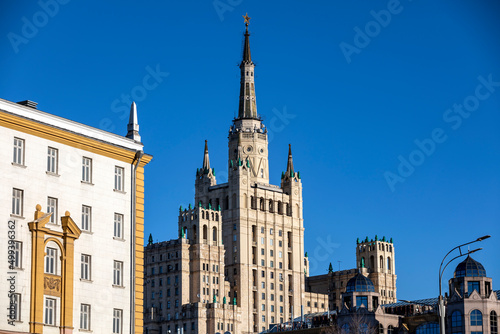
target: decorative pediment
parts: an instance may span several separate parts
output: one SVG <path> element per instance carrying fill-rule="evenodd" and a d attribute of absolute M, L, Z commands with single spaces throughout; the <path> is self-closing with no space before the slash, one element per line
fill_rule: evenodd
<path fill-rule="evenodd" d="M 64 217 L 61 217 L 61 220 L 63 229 L 63 233 L 67 235 L 76 239 L 79 238 L 80 234 L 82 233 L 78 226 L 77 225 L 72 219 L 70 216 L 70 212 L 66 211 Z"/>
<path fill-rule="evenodd" d="M 51 215 L 52 217 L 52 213 L 43 213 L 41 210 L 41 206 L 42 205 L 38 204 L 36 206 L 36 210 L 34 216 L 34 221 L 28 223 L 28 224 L 30 231 L 37 230 L 45 227 L 45 226 L 50 220 Z"/>
<path fill-rule="evenodd" d="M 473 290 L 473 292 L 469 295 L 469 299 L 477 300 L 481 299 L 481 297 L 477 291 L 478 290 Z"/>
<path fill-rule="evenodd" d="M 495 291 L 493 291 L 489 294 L 491 295 L 486 299 L 493 301 L 498 301 L 497 294 Z"/>

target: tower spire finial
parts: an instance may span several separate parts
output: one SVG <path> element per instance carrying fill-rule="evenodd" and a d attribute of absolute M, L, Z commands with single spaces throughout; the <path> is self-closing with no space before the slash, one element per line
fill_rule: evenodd
<path fill-rule="evenodd" d="M 208 143 L 206 139 L 205 141 L 204 157 L 203 160 L 203 168 L 206 172 L 210 171 L 210 165 L 208 149 Z"/>
<path fill-rule="evenodd" d="M 134 140 L 140 142 L 141 138 L 139 134 L 139 127 L 137 113 L 137 107 L 135 102 L 132 102 L 130 112 L 129 118 L 129 122 L 127 126 L 127 132 L 128 130 L 126 137 Z"/>
<path fill-rule="evenodd" d="M 293 159 L 292 154 L 291 148 L 291 144 L 289 144 L 288 160 L 287 165 L 286 175 L 293 177 L 294 175 Z"/>

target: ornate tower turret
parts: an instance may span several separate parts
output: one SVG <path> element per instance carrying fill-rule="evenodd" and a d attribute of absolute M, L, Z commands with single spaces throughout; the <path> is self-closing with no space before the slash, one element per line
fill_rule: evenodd
<path fill-rule="evenodd" d="M 214 169 L 210 167 L 210 163 L 208 149 L 208 144 L 206 139 L 205 142 L 205 147 L 204 151 L 203 164 L 201 169 L 197 169 L 196 176 L 195 186 L 196 190 L 196 201 L 195 206 L 201 201 L 203 205 L 208 205 L 208 188 L 211 186 L 216 185 L 216 180 L 215 173 Z"/>

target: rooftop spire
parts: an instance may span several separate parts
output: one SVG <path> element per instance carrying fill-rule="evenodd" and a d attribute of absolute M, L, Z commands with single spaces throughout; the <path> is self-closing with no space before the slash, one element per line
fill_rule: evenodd
<path fill-rule="evenodd" d="M 293 159 L 292 157 L 291 144 L 289 144 L 289 149 L 288 158 L 286 174 L 287 175 L 291 177 L 295 176 L 294 175 Z"/>
<path fill-rule="evenodd" d="M 254 63 L 252 62 L 251 55 L 249 38 L 250 34 L 248 28 L 250 18 L 247 14 L 243 16 L 246 28 L 244 36 L 244 45 L 242 59 L 240 66 L 241 73 L 240 88 L 240 96 L 238 118 L 240 119 L 247 118 L 256 119 L 257 117 L 255 92 L 254 81 Z"/>
<path fill-rule="evenodd" d="M 243 55 L 243 59 L 242 63 L 252 63 L 251 58 L 250 46 L 249 39 L 250 33 L 249 35 L 248 28 L 250 18 L 247 13 L 245 16 L 243 16 L 245 22 L 246 30 L 245 35 L 244 33 L 245 39 L 244 44 Z"/>
<path fill-rule="evenodd" d="M 208 144 L 206 139 L 205 142 L 204 156 L 203 161 L 203 169 L 208 172 L 209 170 L 210 172 L 210 165 L 208 149 Z"/>
<path fill-rule="evenodd" d="M 140 142 L 141 138 L 139 134 L 139 127 L 137 113 L 137 108 L 135 102 L 132 102 L 130 111 L 129 122 L 127 126 L 127 132 L 128 130 L 126 137 L 134 140 Z"/>

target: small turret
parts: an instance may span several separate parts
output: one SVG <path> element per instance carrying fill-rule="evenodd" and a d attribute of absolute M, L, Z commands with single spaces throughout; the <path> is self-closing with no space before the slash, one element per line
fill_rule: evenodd
<path fill-rule="evenodd" d="M 137 108 L 135 102 L 132 102 L 130 112 L 129 118 L 129 122 L 127 126 L 127 132 L 128 130 L 126 137 L 134 140 L 140 143 L 141 139 L 141 138 L 139 134 L 139 127 L 137 113 Z"/>

